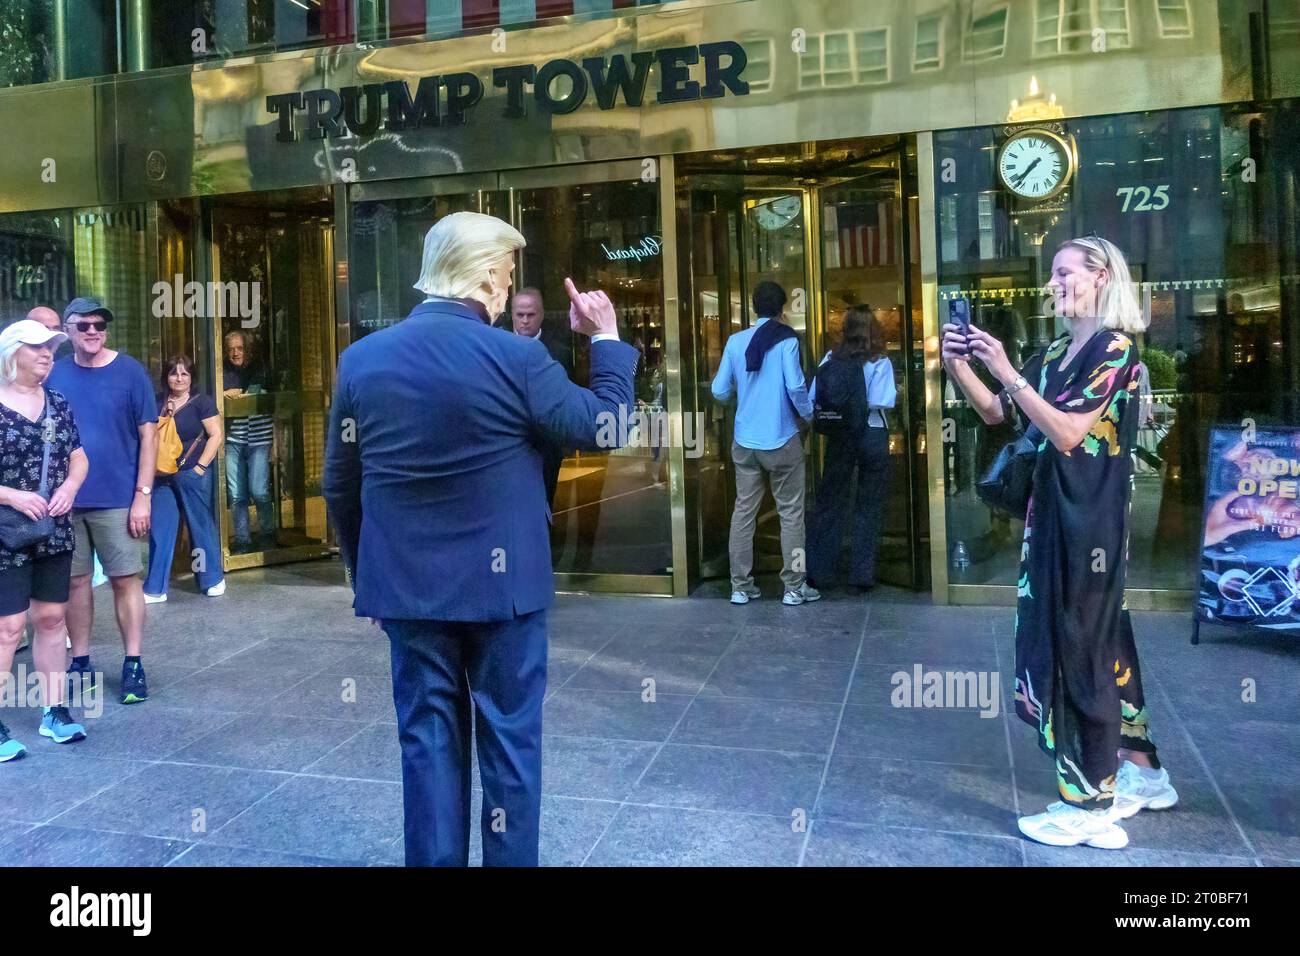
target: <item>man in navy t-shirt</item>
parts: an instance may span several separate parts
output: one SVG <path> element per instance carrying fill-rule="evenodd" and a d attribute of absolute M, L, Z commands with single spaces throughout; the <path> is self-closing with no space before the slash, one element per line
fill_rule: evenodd
<path fill-rule="evenodd" d="M 76 536 L 67 619 L 72 646 L 71 681 L 79 682 L 82 695 L 95 688 L 88 650 L 93 620 L 92 552 L 97 554 L 113 589 L 116 614 L 125 650 L 120 701 L 125 704 L 147 700 L 148 689 L 140 657 L 146 604 L 143 597 L 141 539 L 148 535 L 151 512 L 151 495 L 157 457 L 156 406 L 152 385 L 143 366 L 133 358 L 105 346 L 112 313 L 93 298 L 74 298 L 62 316 L 75 353 L 57 362 L 45 383 L 68 398 L 90 463 L 90 471 L 74 502 L 73 523 Z"/>

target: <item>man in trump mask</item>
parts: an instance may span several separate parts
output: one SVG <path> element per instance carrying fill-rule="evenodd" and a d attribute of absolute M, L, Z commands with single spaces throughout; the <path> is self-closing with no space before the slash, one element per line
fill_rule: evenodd
<path fill-rule="evenodd" d="M 539 341 L 491 327 L 504 310 L 522 235 L 503 220 L 462 211 L 440 219 L 427 233 L 418 288 L 426 297 L 405 320 L 350 345 L 341 356 L 328 436 L 323 489 L 355 595 L 354 613 L 376 620 L 390 640 L 394 696 L 402 755 L 407 865 L 467 865 L 469 855 L 472 712 L 476 715 L 477 747 L 483 792 L 481 827 L 485 865 L 537 865 L 541 787 L 542 710 L 547 668 L 546 613 L 554 597 L 541 445 L 547 438 L 568 447 L 596 449 L 601 418 L 632 407 L 637 350 L 619 340 L 616 312 L 603 291 L 581 292 L 566 278 L 572 329 L 592 338 L 590 390 L 575 385 Z"/>

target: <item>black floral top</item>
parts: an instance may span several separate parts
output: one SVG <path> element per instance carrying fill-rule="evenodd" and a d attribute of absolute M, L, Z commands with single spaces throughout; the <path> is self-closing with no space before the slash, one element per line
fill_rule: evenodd
<path fill-rule="evenodd" d="M 43 418 L 34 422 L 0 402 L 0 486 L 39 493 L 44 446 L 45 422 Z M 52 428 L 52 442 L 47 478 L 47 493 L 51 493 L 67 481 L 71 454 L 82 445 L 69 402 L 58 391 L 46 389 Z M 10 551 L 0 543 L 0 571 L 22 566 L 37 558 L 65 553 L 74 550 L 74 536 L 70 516 L 65 514 L 54 519 L 55 531 L 47 540 L 22 551 Z"/>

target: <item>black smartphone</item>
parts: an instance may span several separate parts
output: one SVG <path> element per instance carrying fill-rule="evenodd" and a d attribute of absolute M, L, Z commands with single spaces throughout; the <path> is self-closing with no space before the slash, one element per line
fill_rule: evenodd
<path fill-rule="evenodd" d="M 963 335 L 970 336 L 970 304 L 968 299 L 960 297 L 949 300 L 949 322 L 958 326 Z M 970 351 L 968 343 L 965 351 L 968 355 Z"/>

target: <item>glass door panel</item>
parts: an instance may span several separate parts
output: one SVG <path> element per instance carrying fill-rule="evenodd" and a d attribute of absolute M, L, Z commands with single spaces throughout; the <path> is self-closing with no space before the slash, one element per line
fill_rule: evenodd
<path fill-rule="evenodd" d="M 672 562 L 667 449 L 656 442 L 655 425 L 667 423 L 659 184 L 642 180 L 640 161 L 354 185 L 349 190 L 351 220 L 349 266 L 352 335 L 354 339 L 401 319 L 423 298 L 411 285 L 419 275 L 425 234 L 440 217 L 458 211 L 482 212 L 510 221 L 528 240 L 515 268 L 514 293 L 531 286 L 542 296 L 542 339 L 573 380 L 585 386 L 590 378 L 590 342 L 570 332 L 564 279 L 569 276 L 582 288 L 603 288 L 614 301 L 620 320 L 620 336 L 640 350 L 634 404 L 616 425 L 626 433 L 627 445 L 610 453 L 566 450 L 553 503 L 552 550 L 556 571 L 582 576 L 567 583 L 600 588 L 667 592 Z M 513 332 L 509 309 L 496 325 Z"/>
<path fill-rule="evenodd" d="M 333 287 L 330 265 L 333 259 L 332 207 L 327 195 L 312 191 L 302 196 L 215 201 L 209 207 L 212 236 L 212 271 L 215 282 L 235 283 L 240 309 L 235 315 L 226 304 L 220 318 L 222 359 L 217 377 L 226 436 L 223 471 L 227 510 L 223 523 L 233 568 L 323 554 L 327 547 L 326 513 L 320 491 L 326 413 L 335 357 Z"/>
<path fill-rule="evenodd" d="M 411 182 L 370 184 L 351 187 L 351 220 L 349 262 L 349 283 L 351 291 L 351 332 L 353 341 L 377 329 L 386 327 L 406 316 L 425 296 L 413 287 L 420 274 L 425 233 L 444 215 L 470 210 L 509 218 L 508 194 L 497 192 L 497 175 L 484 175 L 439 177 Z"/>
<path fill-rule="evenodd" d="M 659 183 L 642 181 L 639 163 L 525 172 L 502 176 L 502 185 L 511 187 L 514 222 L 528 242 L 516 271 L 515 291 L 531 287 L 542 294 L 543 332 L 576 383 L 587 386 L 590 372 L 590 341 L 570 334 L 564 279 L 570 276 L 580 289 L 603 288 L 614 301 L 620 320 L 620 337 L 641 352 L 635 384 L 635 407 L 624 410 L 627 445 L 614 451 L 566 451 L 553 500 L 552 551 L 555 570 L 575 574 L 664 575 L 671 573 L 672 543 L 667 450 L 657 431 L 666 425 L 665 343 Z"/>
<path fill-rule="evenodd" d="M 915 496 L 916 476 L 925 474 L 922 439 L 924 420 L 920 379 L 910 374 L 922 345 L 911 311 L 912 296 L 907 282 L 912 230 L 901 196 L 898 158 L 890 156 L 869 174 L 818 189 L 821 222 L 822 300 L 825 304 L 824 352 L 839 343 L 844 317 L 851 306 L 868 305 L 883 326 L 898 394 L 896 407 L 887 417 L 890 428 L 890 474 L 888 487 L 857 492 L 886 496 L 879 559 L 880 581 L 908 587 L 918 586 L 914 557 L 917 538 Z"/>
<path fill-rule="evenodd" d="M 700 577 L 725 577 L 728 573 L 728 538 L 735 488 L 731 450 L 735 408 L 713 400 L 710 385 L 717 373 L 727 338 L 755 323 L 751 302 L 753 289 L 760 281 L 775 281 L 787 292 L 785 320 L 798 335 L 806 373 L 811 363 L 810 343 L 817 339 L 816 323 L 811 321 L 805 189 L 767 176 L 758 184 L 738 175 L 686 176 L 678 182 L 678 202 L 690 211 L 689 217 L 678 217 L 678 243 L 689 256 L 682 269 L 689 278 L 689 291 L 683 293 L 683 322 L 689 345 L 684 351 L 693 363 L 695 408 L 685 410 L 703 414 L 706 438 L 700 457 L 687 463 Z M 780 524 L 774 501 L 768 493 L 760 509 L 755 537 L 755 570 L 762 572 L 780 571 Z"/>

